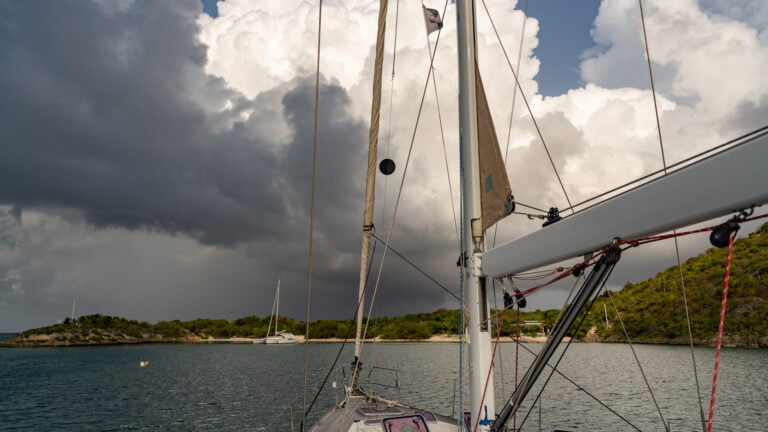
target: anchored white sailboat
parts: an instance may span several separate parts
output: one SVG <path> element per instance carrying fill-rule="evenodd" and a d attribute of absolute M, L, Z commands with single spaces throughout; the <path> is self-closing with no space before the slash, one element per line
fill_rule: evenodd
<path fill-rule="evenodd" d="M 294 334 L 291 333 L 286 330 L 278 330 L 279 306 L 280 280 L 279 278 L 278 281 L 275 298 L 273 302 L 273 307 L 271 313 L 266 337 L 253 340 L 253 344 L 295 344 L 298 342 Z M 274 333 L 271 333 L 273 320 L 274 322 Z"/>
<path fill-rule="evenodd" d="M 768 132 L 765 128 L 728 143 L 721 151 L 668 167 L 653 180 L 567 216 L 553 215 L 540 231 L 485 251 L 485 230 L 514 210 L 514 201 L 501 157 L 476 61 L 475 24 L 475 1 L 457 0 L 456 11 L 458 28 L 460 125 L 463 219 L 460 250 L 465 309 L 469 318 L 465 329 L 469 342 L 469 403 L 464 414 L 455 419 L 376 396 L 359 385 L 358 378 L 363 367 L 361 357 L 363 338 L 365 283 L 368 273 L 368 253 L 373 223 L 373 194 L 374 190 L 384 32 L 388 1 L 380 0 L 380 7 L 372 108 L 358 306 L 356 341 L 351 377 L 344 399 L 314 425 L 312 431 L 386 432 L 501 431 L 509 430 L 509 424 L 578 317 L 600 291 L 621 257 L 622 250 L 637 246 L 661 233 L 720 217 L 736 216 L 715 230 L 717 235 L 732 241 L 734 224 L 745 220 L 754 208 L 768 202 L 768 171 L 764 166 L 768 158 Z M 492 344 L 492 319 L 487 292 L 495 279 L 502 283 L 512 275 L 584 255 L 587 259 L 565 272 L 570 274 L 590 271 L 568 307 L 549 334 L 549 338 L 505 404 L 496 407 L 493 374 L 495 350 Z M 521 301 L 535 289 L 521 292 L 513 302 Z M 429 21 L 435 23 L 435 14 L 430 10 Z M 306 427 L 306 409 L 301 430 Z"/>

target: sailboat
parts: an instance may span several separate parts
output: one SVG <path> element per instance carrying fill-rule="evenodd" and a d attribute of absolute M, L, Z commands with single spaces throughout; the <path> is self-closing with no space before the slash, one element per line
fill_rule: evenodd
<path fill-rule="evenodd" d="M 571 328 L 602 288 L 626 249 L 638 246 L 673 230 L 719 218 L 728 219 L 712 229 L 713 245 L 732 244 L 738 224 L 748 220 L 755 208 L 768 202 L 768 170 L 763 166 L 768 159 L 768 127 L 731 141 L 717 151 L 670 167 L 652 179 L 564 217 L 555 211 L 540 230 L 490 249 L 485 249 L 485 231 L 513 211 L 515 204 L 501 157 L 476 60 L 475 0 L 456 0 L 456 15 L 459 55 L 459 109 L 462 182 L 463 223 L 461 230 L 460 264 L 464 291 L 464 307 L 469 317 L 466 330 L 469 347 L 469 404 L 466 411 L 456 419 L 383 398 L 361 387 L 358 381 L 363 365 L 361 357 L 363 312 L 372 222 L 378 115 L 376 105 L 380 100 L 383 27 L 387 1 L 381 0 L 374 81 L 374 106 L 372 111 L 358 306 L 356 341 L 350 383 L 345 388 L 345 396 L 309 430 L 316 432 L 332 431 L 387 432 L 508 431 L 513 418 L 535 385 Z M 584 274 L 585 278 L 522 379 L 503 405 L 497 407 L 493 377 L 494 355 L 491 312 L 487 294 L 494 281 L 503 281 L 510 276 L 577 257 L 585 258 L 565 274 Z M 513 302 L 519 302 L 531 293 L 524 290 Z M 301 429 L 306 427 L 306 412 Z"/>
<path fill-rule="evenodd" d="M 275 298 L 274 300 L 267 332 L 266 337 L 256 339 L 252 342 L 255 344 L 295 344 L 298 342 L 294 334 L 291 333 L 286 330 L 278 330 L 279 306 L 280 279 L 278 279 Z M 270 335 L 272 328 L 272 323 L 274 319 L 274 333 Z"/>

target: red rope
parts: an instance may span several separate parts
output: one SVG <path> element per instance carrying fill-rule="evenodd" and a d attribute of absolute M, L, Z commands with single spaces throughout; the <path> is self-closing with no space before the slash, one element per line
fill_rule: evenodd
<path fill-rule="evenodd" d="M 622 251 L 649 243 L 660 241 L 683 236 L 710 231 L 717 227 L 717 225 L 704 228 L 683 232 L 679 232 L 661 235 L 644 237 L 630 240 L 620 240 L 616 245 L 622 247 Z M 552 284 L 572 274 L 578 268 L 585 268 L 594 265 L 599 257 L 615 245 L 610 245 L 597 252 L 587 259 L 565 271 L 556 277 L 548 281 L 532 287 L 520 292 L 525 296 L 541 288 Z M 742 222 L 746 222 L 766 218 L 768 218 L 768 214 L 751 217 L 740 220 Z"/>
<path fill-rule="evenodd" d="M 712 390 L 710 403 L 710 407 L 708 421 L 708 432 L 712 431 L 713 420 L 718 376 L 720 360 L 723 333 L 729 282 L 730 271 L 732 258 L 733 244 L 735 233 L 733 233 L 729 236 L 729 240 L 724 285 L 722 299 L 719 325 L 714 369 Z"/>

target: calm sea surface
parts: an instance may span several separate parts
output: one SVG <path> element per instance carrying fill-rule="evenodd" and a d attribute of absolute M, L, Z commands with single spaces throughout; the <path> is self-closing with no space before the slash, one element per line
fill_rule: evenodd
<path fill-rule="evenodd" d="M 218 345 L 156 345 L 68 348 L 0 349 L 0 430 L 5 431 L 291 431 L 291 411 L 296 431 L 302 404 L 304 346 Z M 535 405 L 521 430 L 529 431 L 550 430 L 557 427 L 575 430 L 627 431 L 633 428 L 586 395 L 588 391 L 642 430 L 663 430 L 660 419 L 627 344 L 573 344 L 558 368 L 581 388 L 555 375 L 541 397 L 541 406 Z M 371 344 L 364 347 L 365 369 L 373 374 L 362 379 L 388 385 L 399 383 L 399 389 L 369 386 L 382 395 L 448 415 L 457 411 L 458 344 L 407 344 Z M 768 350 L 724 349 L 722 357 L 714 429 L 721 431 L 758 431 L 768 424 Z M 701 430 L 699 412 L 688 347 L 646 346 L 635 347 L 662 412 L 672 431 Z M 342 345 L 338 344 L 314 344 L 310 346 L 309 397 L 310 401 Z M 696 348 L 705 412 L 708 408 L 714 355 L 714 349 Z M 331 381 L 345 382 L 342 372 L 334 372 L 310 418 L 311 423 L 341 397 L 340 388 L 332 389 Z M 514 378 L 515 344 L 502 344 L 501 349 L 506 393 L 510 392 Z M 346 347 L 338 364 L 349 365 L 351 347 Z M 520 365 L 527 365 L 533 357 L 521 349 Z M 516 420 L 519 427 L 533 398 Z M 542 346 L 528 343 L 526 347 L 536 351 Z M 150 361 L 149 367 L 139 368 L 139 361 Z"/>

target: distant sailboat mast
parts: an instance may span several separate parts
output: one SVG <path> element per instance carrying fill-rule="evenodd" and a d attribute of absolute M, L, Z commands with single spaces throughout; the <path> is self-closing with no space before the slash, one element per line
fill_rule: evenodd
<path fill-rule="evenodd" d="M 71 315 L 70 320 L 74 322 L 76 304 L 76 297 L 73 297 L 73 302 Z"/>
<path fill-rule="evenodd" d="M 278 279 L 277 289 L 276 291 L 275 308 L 274 312 L 275 316 L 275 335 L 277 335 L 278 328 L 279 310 L 279 303 L 280 283 L 280 279 Z"/>

